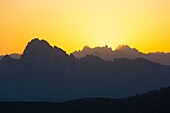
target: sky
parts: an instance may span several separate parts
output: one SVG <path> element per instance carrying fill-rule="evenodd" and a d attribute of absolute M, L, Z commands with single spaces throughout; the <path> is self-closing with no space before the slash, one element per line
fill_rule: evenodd
<path fill-rule="evenodd" d="M 108 45 L 110 47 L 115 48 L 121 44 L 128 45 L 134 48 L 136 48 L 145 53 L 150 52 L 154 52 L 158 51 L 163 52 L 170 52 L 170 0 L 0 0 L 0 55 L 4 54 L 17 53 L 22 53 L 25 47 L 30 40 L 34 38 L 44 39 L 48 41 L 51 45 L 55 45 L 63 49 L 69 53 L 73 52 L 73 51 L 82 49 L 85 45 L 89 45 L 91 47 Z"/>

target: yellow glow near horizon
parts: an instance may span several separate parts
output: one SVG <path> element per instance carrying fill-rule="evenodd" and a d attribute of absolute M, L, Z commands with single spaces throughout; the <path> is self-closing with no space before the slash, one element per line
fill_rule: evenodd
<path fill-rule="evenodd" d="M 107 45 L 113 48 L 113 49 L 120 44 L 124 44 L 138 49 L 143 52 L 152 52 L 159 51 L 170 52 L 170 0 L 0 0 L 0 54 L 18 53 L 22 53 L 25 47 L 30 40 L 36 37 L 47 40 L 51 45 L 55 45 L 65 50 L 69 53 L 83 48 L 84 45 L 89 45 L 90 47 L 101 46 Z"/>

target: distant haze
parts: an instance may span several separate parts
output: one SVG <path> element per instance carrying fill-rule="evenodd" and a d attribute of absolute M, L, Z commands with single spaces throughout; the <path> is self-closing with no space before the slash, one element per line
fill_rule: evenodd
<path fill-rule="evenodd" d="M 86 56 L 86 55 L 90 55 L 91 54 L 100 58 L 106 61 L 112 61 L 117 58 L 126 58 L 133 59 L 140 58 L 144 58 L 151 61 L 159 63 L 165 65 L 170 65 L 170 53 L 165 53 L 161 52 L 151 53 L 146 54 L 138 51 L 137 49 L 129 47 L 128 45 L 120 45 L 114 50 L 113 50 L 106 45 L 105 47 L 100 47 L 90 48 L 89 46 L 85 46 L 81 51 L 76 51 L 72 53 L 76 58 L 82 58 Z"/>

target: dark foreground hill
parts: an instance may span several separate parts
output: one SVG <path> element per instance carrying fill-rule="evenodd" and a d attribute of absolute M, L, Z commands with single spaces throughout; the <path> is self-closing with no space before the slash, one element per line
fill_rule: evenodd
<path fill-rule="evenodd" d="M 49 43 L 44 40 L 34 39 L 28 44 L 21 57 L 21 59 L 13 59 L 9 56 L 5 56 L 0 62 L 0 101 L 48 101 L 52 102 L 69 100 L 77 98 L 90 97 L 99 97 L 116 98 L 132 96 L 137 93 L 141 93 L 170 85 L 170 66 L 165 66 L 157 63 L 151 62 L 142 58 L 138 58 L 134 60 L 126 59 L 127 58 L 116 59 L 112 62 L 113 61 L 105 61 L 93 55 L 89 55 L 83 58 L 79 59 L 75 58 L 73 55 L 69 55 L 64 51 L 60 48 L 50 46 Z"/>
<path fill-rule="evenodd" d="M 137 96 L 127 98 L 123 99 L 119 99 L 99 98 L 95 98 L 83 99 L 75 100 L 59 103 L 38 102 L 8 102 L 0 103 L 0 112 L 5 113 L 170 113 L 170 87 L 168 88 L 164 88 L 158 91 L 152 91 L 148 93 Z"/>

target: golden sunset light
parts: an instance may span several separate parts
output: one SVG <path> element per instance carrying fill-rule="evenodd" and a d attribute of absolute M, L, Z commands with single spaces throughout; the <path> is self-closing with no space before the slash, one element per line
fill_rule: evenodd
<path fill-rule="evenodd" d="M 170 113 L 170 22 L 170 0 L 0 0 L 0 113 Z"/>
<path fill-rule="evenodd" d="M 4 54 L 17 53 L 22 53 L 25 47 L 30 40 L 36 37 L 38 38 L 47 40 L 51 45 L 55 45 L 65 50 L 69 53 L 73 52 L 73 51 L 82 49 L 86 45 L 92 47 L 108 45 L 114 49 L 120 44 L 130 45 L 128 46 L 134 47 L 145 53 L 150 52 L 162 51 L 165 52 L 170 52 L 170 8 L 170 0 L 0 0 L 0 55 Z"/>

